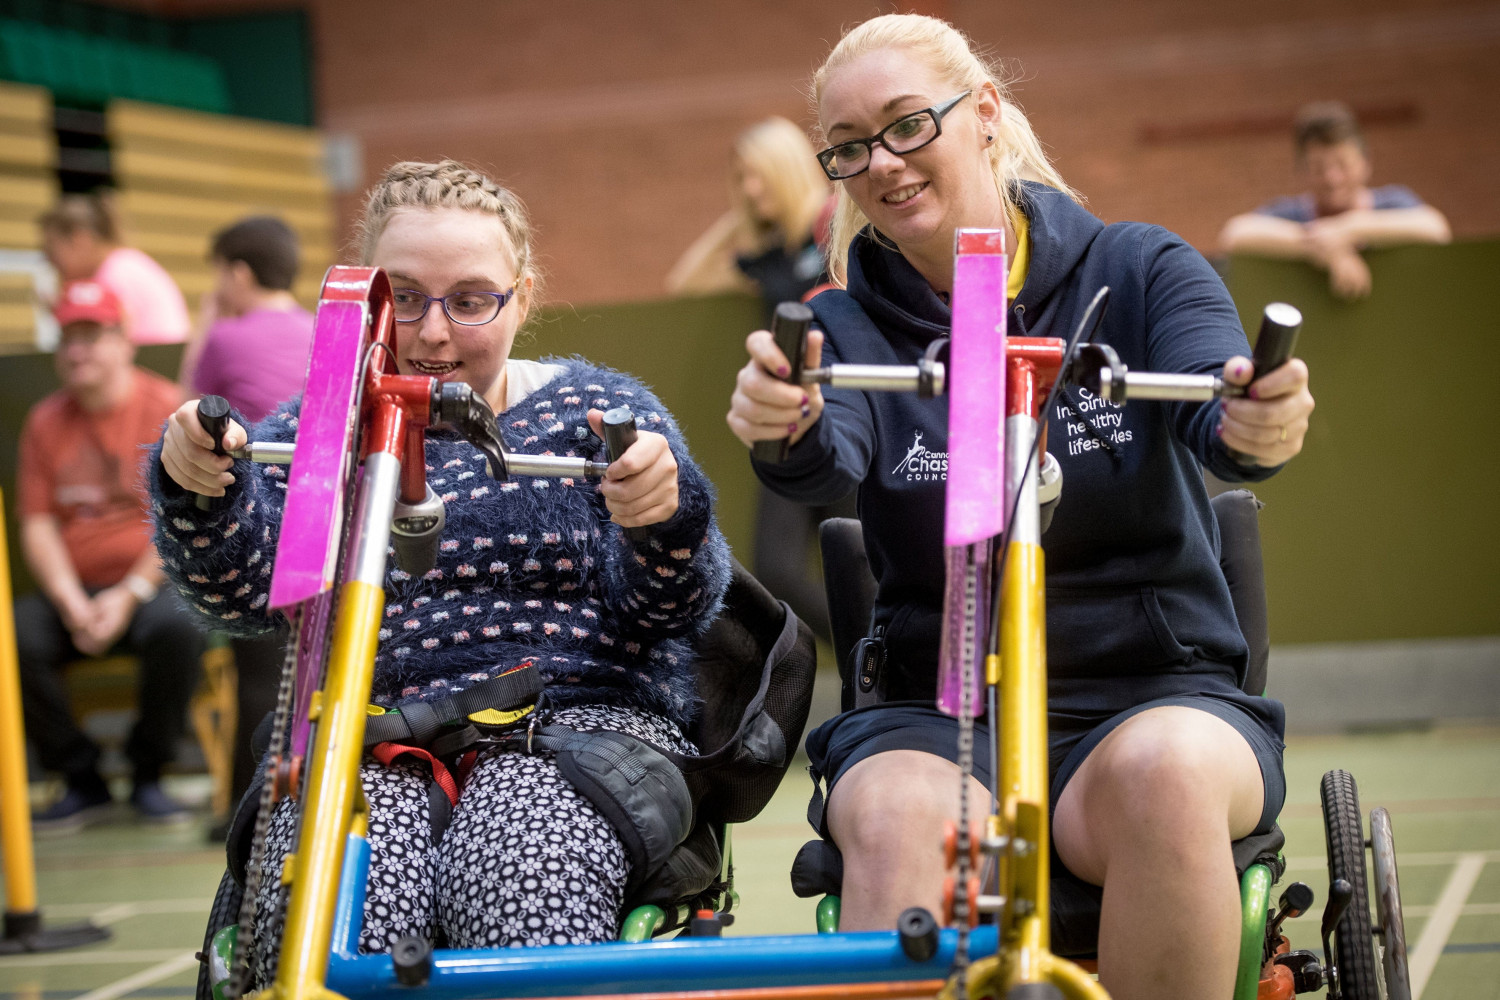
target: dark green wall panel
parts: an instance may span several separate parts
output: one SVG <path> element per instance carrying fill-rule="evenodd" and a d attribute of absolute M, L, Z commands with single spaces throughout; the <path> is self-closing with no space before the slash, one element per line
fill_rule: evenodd
<path fill-rule="evenodd" d="M 1330 298 L 1323 274 L 1303 265 L 1236 257 L 1228 279 L 1247 329 L 1254 330 L 1264 303 L 1279 298 L 1297 305 L 1305 315 L 1297 353 L 1307 361 L 1317 405 L 1303 454 L 1256 491 L 1268 504 L 1261 514 L 1273 639 L 1278 643 L 1500 634 L 1500 459 L 1494 367 L 1500 328 L 1491 290 L 1500 268 L 1500 243 L 1490 241 L 1370 252 L 1374 293 L 1366 300 L 1348 304 Z"/>

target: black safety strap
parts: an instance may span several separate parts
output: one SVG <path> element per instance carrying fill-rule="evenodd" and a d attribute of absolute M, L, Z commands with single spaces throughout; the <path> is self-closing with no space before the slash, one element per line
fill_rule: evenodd
<path fill-rule="evenodd" d="M 536 666 L 530 663 L 475 685 L 455 694 L 430 701 L 403 704 L 398 711 L 366 719 L 365 747 L 387 742 L 426 747 L 444 727 L 467 720 L 470 715 L 488 709 L 503 711 L 533 703 L 545 688 L 545 682 Z"/>

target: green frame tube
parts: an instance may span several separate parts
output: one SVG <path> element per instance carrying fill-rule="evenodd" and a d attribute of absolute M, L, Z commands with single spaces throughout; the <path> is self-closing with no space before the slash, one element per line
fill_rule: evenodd
<path fill-rule="evenodd" d="M 665 919 L 665 913 L 660 907 L 653 905 L 644 905 L 636 908 L 627 916 L 622 925 L 620 935 L 620 941 L 631 943 L 649 942 L 657 929 L 661 927 Z"/>
<path fill-rule="evenodd" d="M 1241 881 L 1242 924 L 1238 963 L 1233 1000 L 1256 1000 L 1264 950 L 1264 942 L 1271 887 L 1274 881 L 1270 869 L 1262 864 L 1253 864 L 1246 869 Z"/>
<path fill-rule="evenodd" d="M 838 933 L 841 910 L 841 897 L 836 895 L 826 895 L 818 902 L 816 910 L 816 920 L 817 932 L 821 934 Z"/>

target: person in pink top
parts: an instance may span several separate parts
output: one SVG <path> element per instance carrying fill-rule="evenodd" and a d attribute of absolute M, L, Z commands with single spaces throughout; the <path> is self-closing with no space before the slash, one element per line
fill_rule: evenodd
<path fill-rule="evenodd" d="M 100 195 L 69 194 L 39 218 L 45 255 L 64 281 L 94 280 L 108 288 L 123 307 L 126 333 L 134 344 L 180 343 L 186 339 L 191 325 L 183 295 L 169 274 L 154 260 L 141 250 L 123 245 L 109 201 Z"/>
<path fill-rule="evenodd" d="M 297 236 L 280 218 L 256 215 L 242 220 L 215 234 L 209 255 L 215 272 L 215 286 L 200 308 L 201 337 L 194 337 L 185 350 L 181 382 L 195 395 L 219 394 L 252 421 L 259 421 L 302 390 L 314 320 L 290 292 L 300 267 Z"/>

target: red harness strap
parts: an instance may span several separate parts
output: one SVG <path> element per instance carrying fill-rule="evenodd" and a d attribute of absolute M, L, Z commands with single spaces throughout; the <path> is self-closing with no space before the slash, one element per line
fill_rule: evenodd
<path fill-rule="evenodd" d="M 477 757 L 477 751 L 469 751 L 460 758 L 456 766 L 458 773 L 457 779 L 442 762 L 424 749 L 390 742 L 382 742 L 370 748 L 372 755 L 383 764 L 389 766 L 399 757 L 409 754 L 425 760 L 430 766 L 434 780 L 444 792 L 452 805 L 456 807 L 462 786 L 471 771 Z"/>

